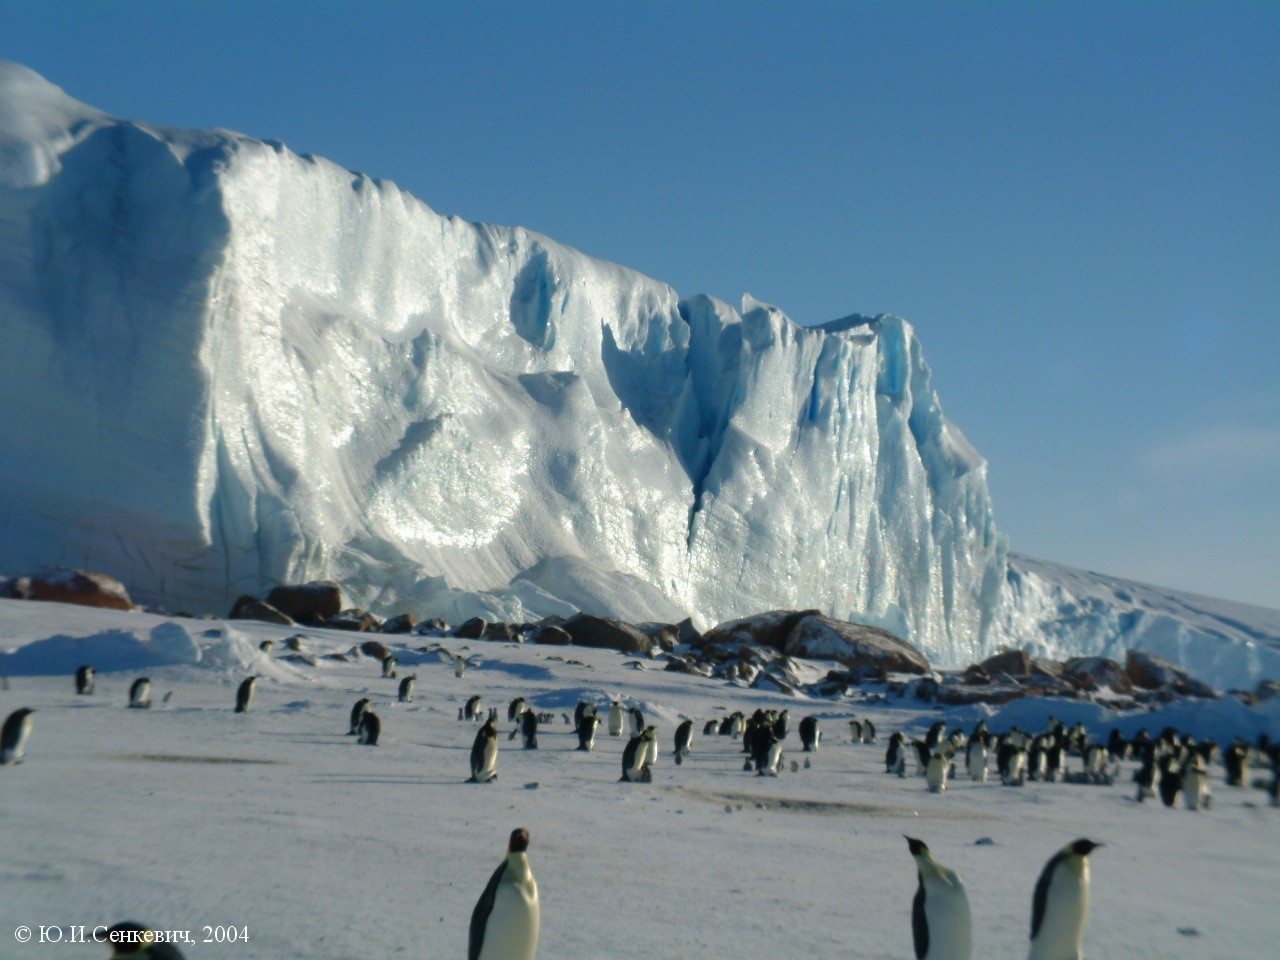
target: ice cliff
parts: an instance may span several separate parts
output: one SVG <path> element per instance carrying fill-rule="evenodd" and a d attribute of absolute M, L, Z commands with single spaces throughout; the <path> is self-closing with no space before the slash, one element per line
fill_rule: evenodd
<path fill-rule="evenodd" d="M 136 596 L 177 608 L 224 611 L 238 595 L 284 581 L 338 578 L 354 602 L 378 611 L 520 620 L 581 609 L 649 620 L 686 614 L 709 624 L 769 608 L 808 608 L 897 630 L 942 664 L 968 662 L 1008 642 L 1070 652 L 1101 641 L 1061 625 L 1062 598 L 1011 571 L 988 493 L 985 462 L 943 414 L 912 326 L 895 316 L 855 317 L 808 329 L 747 295 L 739 308 L 706 296 L 681 297 L 668 286 L 523 229 L 473 224 L 441 216 L 393 185 L 229 131 L 186 132 L 116 119 L 77 102 L 24 67 L 0 63 L 0 565 L 0 570 L 50 563 L 104 569 L 125 581 Z"/>

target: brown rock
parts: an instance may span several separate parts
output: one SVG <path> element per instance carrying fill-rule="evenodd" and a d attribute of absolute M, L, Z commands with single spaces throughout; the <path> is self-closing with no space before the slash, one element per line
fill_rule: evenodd
<path fill-rule="evenodd" d="M 486 623 L 481 633 L 481 639 L 502 642 L 510 642 L 519 638 L 519 628 L 514 624 L 496 623 Z"/>
<path fill-rule="evenodd" d="M 364 642 L 359 645 L 359 652 L 372 658 L 382 661 L 393 654 L 390 648 L 381 642 L 374 640 L 370 640 Z"/>
<path fill-rule="evenodd" d="M 295 621 L 269 603 L 252 597 L 244 596 L 237 601 L 230 614 L 230 619 L 238 619 L 253 620 L 275 624 L 292 626 L 296 625 Z"/>
<path fill-rule="evenodd" d="M 570 635 L 575 645 L 611 649 L 630 655 L 640 654 L 650 656 L 655 647 L 654 641 L 634 625 L 610 618 L 605 618 L 579 613 L 564 622 L 562 629 Z"/>
<path fill-rule="evenodd" d="M 341 611 L 325 620 L 323 625 L 327 627 L 359 632 L 378 632 L 381 627 L 381 621 L 373 614 L 357 608 L 353 608 Z"/>
<path fill-rule="evenodd" d="M 789 656 L 835 660 L 852 669 L 875 666 L 885 671 L 917 674 L 929 672 L 929 663 L 923 654 L 910 644 L 888 631 L 875 627 L 832 619 L 819 614 L 805 614 L 793 627 L 782 649 Z"/>
<path fill-rule="evenodd" d="M 331 581 L 313 581 L 305 584 L 295 585 L 281 585 L 271 589 L 265 598 L 266 602 L 299 623 L 319 626 L 342 612 L 342 599 L 339 585 Z"/>
<path fill-rule="evenodd" d="M 483 618 L 478 617 L 474 617 L 457 626 L 453 632 L 453 636 L 460 638 L 473 639 L 479 639 L 483 636 L 487 623 Z"/>
<path fill-rule="evenodd" d="M 800 611 L 772 611 L 720 624 L 703 634 L 703 644 L 708 645 L 719 645 L 738 643 L 766 646 L 782 651 L 793 628 L 806 617 L 820 614 L 817 610 Z"/>
<path fill-rule="evenodd" d="M 417 625 L 417 619 L 412 613 L 402 613 L 387 620 L 382 627 L 382 632 L 389 634 L 406 634 L 412 632 Z"/>
<path fill-rule="evenodd" d="M 1064 666 L 1063 678 L 1078 689 L 1094 691 L 1102 687 L 1108 687 L 1117 692 L 1126 693 L 1132 692 L 1132 683 L 1125 671 L 1116 661 L 1101 657 L 1080 657 L 1067 660 Z"/>
<path fill-rule="evenodd" d="M 534 643 L 538 644 L 561 645 L 568 645 L 573 641 L 570 634 L 559 626 L 547 625 L 535 628 L 532 638 Z"/>
<path fill-rule="evenodd" d="M 1019 649 L 1008 649 L 1000 652 L 981 662 L 980 666 L 988 675 L 993 677 L 1004 675 L 1017 678 L 1029 676 L 1031 672 L 1031 659 L 1026 651 Z"/>
<path fill-rule="evenodd" d="M 1171 661 L 1148 652 L 1130 649 L 1126 655 L 1125 672 L 1135 686 L 1148 690 L 1171 686 L 1180 680 L 1188 679 L 1188 674 Z"/>
<path fill-rule="evenodd" d="M 10 578 L 0 588 L 0 595 L 12 598 L 68 603 L 110 609 L 131 610 L 134 606 L 123 584 L 110 575 L 92 571 L 61 568 L 42 568 L 29 576 Z"/>

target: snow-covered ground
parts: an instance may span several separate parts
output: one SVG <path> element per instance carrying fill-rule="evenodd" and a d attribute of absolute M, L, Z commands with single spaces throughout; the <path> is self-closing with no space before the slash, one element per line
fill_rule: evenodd
<path fill-rule="evenodd" d="M 921 779 L 884 774 L 884 744 L 896 728 L 918 735 L 941 714 L 922 704 L 799 700 L 632 664 L 611 651 L 442 639 L 449 648 L 484 658 L 460 680 L 436 655 L 416 651 L 429 637 L 383 637 L 418 683 L 414 703 L 401 703 L 375 660 L 296 662 L 281 642 L 298 630 L 249 623 L 178 619 L 0 599 L 0 715 L 25 705 L 37 710 L 25 762 L 0 770 L 0 958 L 105 958 L 102 944 L 37 944 L 41 925 L 64 931 L 132 918 L 161 929 L 192 931 L 188 958 L 343 960 L 464 956 L 469 914 L 515 825 L 528 826 L 543 910 L 542 960 L 586 958 L 911 958 L 910 907 L 917 876 L 903 834 L 921 837 L 966 883 L 974 917 L 974 956 L 994 960 L 1026 956 L 1032 887 L 1045 861 L 1067 841 L 1084 836 L 1106 845 L 1093 854 L 1093 902 L 1084 947 L 1090 958 L 1239 959 L 1273 957 L 1280 932 L 1280 816 L 1257 790 L 1226 787 L 1215 769 L 1213 810 L 1199 813 L 1134 802 L 1128 773 L 1113 787 L 1031 783 L 1019 790 L 957 778 L 945 795 L 930 795 Z M 1113 719 L 1097 706 L 1061 701 L 1025 701 L 995 714 L 975 708 L 942 716 L 967 728 L 984 712 L 992 729 L 1041 727 L 1049 715 L 1089 723 L 1092 735 L 1175 723 L 1200 736 L 1280 735 L 1280 702 L 1247 710 L 1233 700 L 1179 704 L 1163 713 Z M 705 718 L 760 706 L 791 709 L 785 770 L 777 780 L 744 773 L 738 740 L 698 735 L 683 767 L 671 762 L 672 733 L 681 716 Z M 618 783 L 623 741 L 600 732 L 594 753 L 581 753 L 565 719 L 580 698 L 638 704 L 658 729 L 663 753 L 651 785 Z M 465 784 L 475 724 L 457 720 L 459 706 L 474 693 L 502 712 L 517 695 L 555 716 L 532 752 L 503 737 L 496 783 Z M 351 704 L 366 695 L 383 721 L 382 743 L 366 748 L 346 734 Z M 370 635 L 303 629 L 307 653 L 344 652 Z M 821 717 L 825 742 L 805 770 L 794 726 L 808 712 Z M 144 672 L 153 679 L 155 708 L 127 710 L 127 687 Z M 68 666 L 95 662 L 100 674 L 94 696 L 76 697 Z M 233 714 L 235 685 L 250 672 L 262 675 L 250 713 Z M 847 720 L 854 715 L 876 721 L 878 744 L 852 745 Z M 205 926 L 247 928 L 249 943 L 202 943 Z M 14 936 L 23 924 L 36 933 L 24 946 Z"/>

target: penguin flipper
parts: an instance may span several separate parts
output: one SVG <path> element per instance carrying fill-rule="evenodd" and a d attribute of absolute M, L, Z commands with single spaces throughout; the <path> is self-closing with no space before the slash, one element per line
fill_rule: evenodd
<path fill-rule="evenodd" d="M 1035 939 L 1042 924 L 1046 911 L 1049 889 L 1055 869 L 1065 858 L 1067 854 L 1065 850 L 1059 852 L 1047 862 L 1034 888 L 1031 929 L 1031 939 Z"/>
<path fill-rule="evenodd" d="M 922 875 L 918 874 L 919 883 L 917 891 L 913 899 L 912 920 L 912 928 L 915 954 L 918 960 L 924 960 L 929 948 L 929 932 L 925 910 L 925 902 L 926 898 Z"/>
<path fill-rule="evenodd" d="M 505 858 L 494 872 L 476 904 L 470 920 L 469 933 L 468 960 L 478 960 L 483 947 L 486 925 L 495 903 L 497 890 L 505 872 L 507 864 Z"/>

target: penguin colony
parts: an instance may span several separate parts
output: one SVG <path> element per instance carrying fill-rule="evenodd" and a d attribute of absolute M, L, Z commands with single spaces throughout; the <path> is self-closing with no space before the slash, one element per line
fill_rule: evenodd
<path fill-rule="evenodd" d="M 1280 794 L 1280 746 L 1262 737 L 1253 745 L 1239 739 L 1224 749 L 1168 727 L 1153 738 L 1145 729 L 1128 741 L 1113 729 L 1105 743 L 1091 741 L 1082 723 L 1071 727 L 1051 719 L 1044 730 L 1033 733 L 1014 728 L 997 735 L 982 720 L 970 731 L 950 730 L 940 720 L 916 741 L 897 731 L 889 739 L 885 757 L 886 773 L 906 777 L 909 763 L 933 793 L 943 793 L 956 773 L 956 757 L 962 754 L 964 770 L 972 782 L 988 783 L 990 760 L 994 758 L 997 783 L 1018 788 L 1033 780 L 1109 786 L 1117 782 L 1123 760 L 1136 764 L 1134 801 L 1159 798 L 1165 806 L 1208 811 L 1213 764 L 1221 762 L 1228 787 L 1246 787 L 1251 767 L 1270 767 L 1270 781 L 1261 783 L 1274 807 Z M 513 831 L 507 853 L 482 895 L 471 918 L 469 960 L 534 960 L 539 930 L 537 887 L 527 861 L 528 831 Z M 1089 899 L 1088 855 L 1100 845 L 1082 838 L 1065 846 L 1046 863 L 1033 892 L 1029 960 L 1068 960 L 1080 957 Z M 917 960 L 967 960 L 971 955 L 971 921 L 964 887 L 955 871 L 938 863 L 922 840 L 907 837 L 918 880 L 911 925 Z M 659 755 L 657 730 L 640 707 L 614 699 L 608 703 L 607 721 L 600 719 L 602 704 L 580 701 L 571 721 L 581 752 L 594 750 L 597 728 L 606 722 L 609 736 L 629 735 L 622 756 L 621 782 L 651 783 Z M 784 768 L 783 746 L 790 729 L 790 712 L 759 709 L 749 716 L 740 711 L 702 721 L 703 736 L 740 739 L 745 771 L 776 778 Z M 459 710 L 459 720 L 481 723 L 470 752 L 470 783 L 492 783 L 498 775 L 498 709 L 483 710 L 481 697 L 473 694 Z M 21 763 L 32 728 L 32 709 L 12 711 L 0 729 L 0 765 Z M 539 725 L 556 721 L 554 713 L 536 713 L 524 697 L 509 702 L 506 717 L 513 725 L 508 740 L 520 736 L 524 750 L 537 749 Z M 382 725 L 367 696 L 352 705 L 347 733 L 365 745 L 378 745 Z M 112 957 L 165 960 L 182 956 L 169 944 L 154 944 L 139 950 L 137 940 L 115 944 Z M 694 751 L 694 719 L 684 717 L 674 732 L 673 762 L 680 766 Z M 822 739 L 820 718 L 806 715 L 797 726 L 802 752 L 817 753 Z M 151 708 L 151 678 L 139 677 L 129 686 L 129 708 Z M 877 732 L 870 719 L 849 718 L 850 743 L 874 744 Z M 237 687 L 234 713 L 248 712 L 259 677 L 247 676 Z M 85 664 L 75 672 L 76 695 L 95 695 L 95 668 Z M 457 678 L 478 661 L 436 650 L 452 666 Z M 412 703 L 415 675 L 399 680 L 397 700 Z M 381 658 L 382 678 L 396 678 L 395 656 Z M 117 925 L 121 931 L 145 929 L 130 923 Z"/>

